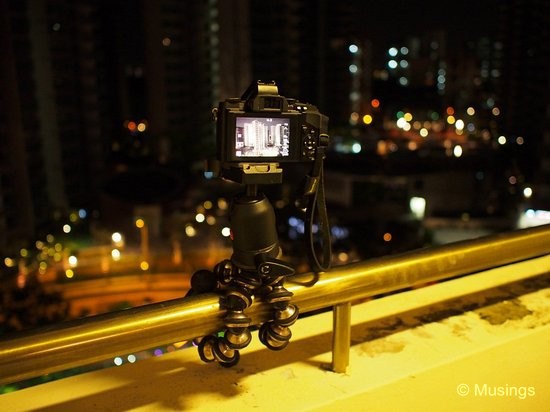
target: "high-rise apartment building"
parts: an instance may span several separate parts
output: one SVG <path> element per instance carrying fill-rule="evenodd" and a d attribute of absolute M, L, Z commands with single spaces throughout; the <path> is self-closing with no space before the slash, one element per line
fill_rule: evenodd
<path fill-rule="evenodd" d="M 123 168 L 149 166 L 156 163 L 170 164 L 183 174 L 196 162 L 201 162 L 214 145 L 215 130 L 210 111 L 219 100 L 240 95 L 251 81 L 248 21 L 249 5 L 247 1 L 182 1 L 169 0 L 128 2 L 124 1 L 62 0 L 9 1 L 1 0 L 2 23 L 1 36 L 3 55 L 0 130 L 2 164 L 0 171 L 0 250 L 15 250 L 49 230 L 53 211 L 94 206 L 104 183 L 119 162 L 126 163 Z"/>
<path fill-rule="evenodd" d="M 504 63 L 498 91 L 502 115 L 498 121 L 502 130 L 513 142 L 520 136 L 523 143 L 518 149 L 518 158 L 528 179 L 539 180 L 538 171 L 543 160 L 541 156 L 548 151 L 543 149 L 543 136 L 548 127 L 546 114 L 549 106 L 549 86 L 548 77 L 550 30 L 548 23 L 550 19 L 550 4 L 543 0 L 513 1 L 499 2 L 499 40 L 502 44 L 503 59 Z"/>
<path fill-rule="evenodd" d="M 40 0 L 32 1 L 1 1 L 2 27 L 1 36 L 3 55 L 2 74 L 2 114 L 0 133 L 3 162 L 0 182 L 2 203 L 0 219 L 5 230 L 1 231 L 0 245 L 3 250 L 15 249 L 50 230 L 54 211 L 65 211 L 70 207 L 86 207 L 91 205 L 101 185 L 105 169 L 106 150 L 112 121 L 110 88 L 105 82 L 107 63 L 103 45 L 104 39 L 99 17 L 100 7 L 93 1 Z"/>

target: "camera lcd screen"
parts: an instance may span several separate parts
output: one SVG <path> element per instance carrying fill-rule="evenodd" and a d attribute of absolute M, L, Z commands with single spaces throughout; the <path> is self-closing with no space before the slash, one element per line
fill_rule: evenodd
<path fill-rule="evenodd" d="M 262 117 L 236 117 L 235 142 L 235 157 L 242 157 L 271 158 L 280 157 L 290 157 L 290 118 Z"/>

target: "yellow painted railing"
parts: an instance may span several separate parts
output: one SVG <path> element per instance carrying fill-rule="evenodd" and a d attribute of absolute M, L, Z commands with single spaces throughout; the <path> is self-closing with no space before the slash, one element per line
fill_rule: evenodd
<path fill-rule="evenodd" d="M 299 307 L 302 314 L 324 308 L 334 307 L 333 371 L 342 371 L 346 369 L 349 346 L 349 322 L 350 302 L 389 292 L 464 275 L 544 255 L 550 253 L 550 225 L 546 225 L 401 254 L 339 267 L 325 273 L 296 275 L 286 282 L 287 288 L 294 293 L 293 302 Z M 8 383 L 96 362 L 125 353 L 135 352 L 164 344 L 186 340 L 223 330 L 223 312 L 220 308 L 220 297 L 215 294 L 204 294 L 76 320 L 24 332 L 0 340 L 0 383 Z M 253 324 L 259 324 L 269 319 L 271 308 L 262 301 L 257 301 L 246 311 Z"/>

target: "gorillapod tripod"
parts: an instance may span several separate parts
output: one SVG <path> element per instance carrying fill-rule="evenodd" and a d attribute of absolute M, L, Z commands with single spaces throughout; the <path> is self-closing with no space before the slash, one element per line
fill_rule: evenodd
<path fill-rule="evenodd" d="M 227 310 L 224 318 L 225 328 L 222 334 L 206 336 L 198 339 L 198 349 L 200 358 L 206 362 L 218 361 L 222 366 L 230 367 L 239 362 L 239 350 L 245 348 L 251 341 L 251 319 L 243 312 L 252 304 L 254 296 L 259 296 L 273 307 L 273 318 L 259 328 L 259 340 L 271 350 L 280 350 L 286 347 L 291 337 L 290 326 L 294 324 L 298 316 L 298 308 L 290 302 L 292 295 L 284 286 L 284 279 L 294 273 L 293 267 L 280 259 L 281 253 L 277 233 L 274 209 L 268 199 L 259 191 L 256 184 L 246 184 L 245 192 L 234 198 L 230 212 L 230 219 L 232 226 L 233 254 L 230 260 L 225 260 L 217 264 L 213 271 L 201 270 L 192 275 L 190 295 L 218 290 L 223 292 L 222 307 Z"/>
<path fill-rule="evenodd" d="M 282 254 L 278 239 L 274 210 L 268 199 L 259 191 L 259 185 L 282 184 L 283 165 L 290 167 L 290 163 L 312 167 L 305 175 L 304 196 L 309 199 L 304 227 L 309 247 L 309 256 L 315 270 L 326 270 L 331 266 L 330 232 L 325 203 L 323 177 L 323 162 L 328 144 L 328 117 L 320 113 L 315 106 L 280 96 L 275 82 L 252 82 L 241 98 L 231 98 L 221 102 L 212 112 L 217 123 L 217 155 L 212 164 L 218 176 L 245 185 L 244 192 L 233 199 L 230 213 L 233 247 L 232 259 L 219 262 L 212 271 L 201 270 L 193 274 L 189 295 L 218 291 L 222 296 L 220 307 L 225 310 L 224 330 L 217 334 L 195 339 L 201 359 L 206 362 L 218 361 L 223 366 L 232 366 L 239 361 L 239 350 L 250 344 L 252 320 L 244 313 L 256 297 L 262 297 L 273 309 L 272 319 L 260 325 L 259 334 L 260 341 L 271 350 L 280 350 L 287 346 L 291 337 L 290 327 L 297 321 L 298 308 L 289 302 L 293 294 L 284 287 L 285 278 L 294 274 L 294 268 L 279 258 Z M 315 212 L 319 221 L 318 230 L 322 236 L 323 256 L 322 263 L 318 260 L 315 252 L 313 234 L 313 219 Z"/>

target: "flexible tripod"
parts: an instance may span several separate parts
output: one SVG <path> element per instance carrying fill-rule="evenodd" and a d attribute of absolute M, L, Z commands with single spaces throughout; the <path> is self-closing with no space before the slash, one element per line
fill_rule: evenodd
<path fill-rule="evenodd" d="M 218 361 L 222 366 L 230 367 L 239 362 L 239 350 L 245 348 L 251 341 L 251 320 L 244 312 L 252 304 L 254 296 L 259 296 L 273 307 L 273 319 L 261 325 L 259 332 L 260 341 L 271 350 L 281 350 L 287 346 L 292 334 L 289 328 L 295 323 L 298 316 L 298 308 L 290 302 L 292 295 L 284 286 L 285 278 L 295 273 L 293 267 L 281 260 L 281 250 L 278 240 L 274 210 L 268 199 L 258 191 L 257 184 L 246 184 L 245 191 L 234 199 L 230 211 L 230 219 L 232 227 L 233 254 L 230 260 L 225 260 L 217 264 L 213 271 L 201 270 L 192 275 L 190 295 L 207 292 L 219 291 L 223 292 L 222 307 L 227 310 L 224 319 L 225 329 L 221 334 L 208 336 L 198 339 L 198 349 L 200 358 L 206 362 Z"/>

